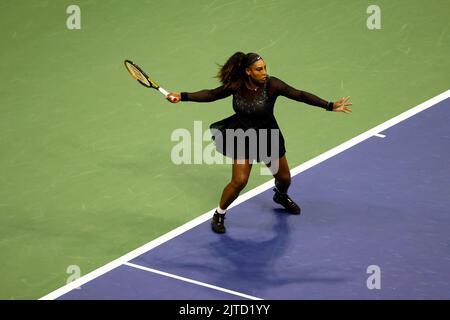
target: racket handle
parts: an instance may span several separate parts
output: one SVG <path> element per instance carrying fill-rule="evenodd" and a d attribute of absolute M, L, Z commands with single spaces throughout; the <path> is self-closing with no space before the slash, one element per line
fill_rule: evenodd
<path fill-rule="evenodd" d="M 169 92 L 168 92 L 164 89 L 161 87 L 158 88 L 158 89 L 164 96 L 168 96 L 169 94 Z"/>
<path fill-rule="evenodd" d="M 169 93 L 170 92 L 168 92 L 164 89 L 160 87 L 157 89 L 166 97 L 168 97 Z M 170 98 L 169 98 L 171 102 L 176 102 L 176 98 L 172 97 Z"/>

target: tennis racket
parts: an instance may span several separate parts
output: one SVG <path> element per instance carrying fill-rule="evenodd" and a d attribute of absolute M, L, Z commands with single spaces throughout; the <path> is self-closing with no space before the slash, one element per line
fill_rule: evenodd
<path fill-rule="evenodd" d="M 148 88 L 152 88 L 157 90 L 161 93 L 167 98 L 168 98 L 169 92 L 160 86 L 153 80 L 137 65 L 131 61 L 130 60 L 126 60 L 125 59 L 124 64 L 126 68 L 133 78 L 137 80 L 139 83 Z M 170 98 L 173 103 L 177 100 L 174 98 Z"/>

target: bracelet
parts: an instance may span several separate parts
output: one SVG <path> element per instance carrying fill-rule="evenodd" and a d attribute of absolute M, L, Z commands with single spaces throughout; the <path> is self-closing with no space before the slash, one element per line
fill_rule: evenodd
<path fill-rule="evenodd" d="M 331 102 L 331 101 L 327 103 L 326 110 L 329 111 L 333 111 L 333 108 L 334 102 Z"/>
<path fill-rule="evenodd" d="M 181 97 L 181 101 L 188 101 L 188 93 L 186 92 L 182 92 L 180 93 Z"/>

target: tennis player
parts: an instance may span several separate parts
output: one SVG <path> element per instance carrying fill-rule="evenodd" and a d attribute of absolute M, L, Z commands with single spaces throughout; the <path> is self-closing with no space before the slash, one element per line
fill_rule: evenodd
<path fill-rule="evenodd" d="M 282 96 L 330 111 L 338 112 L 351 113 L 349 97 L 343 98 L 334 102 L 322 99 L 313 94 L 295 89 L 276 77 L 267 75 L 266 63 L 259 54 L 251 53 L 235 52 L 220 69 L 217 76 L 223 84 L 215 89 L 203 90 L 191 93 L 185 92 L 172 92 L 166 98 L 173 103 L 177 103 L 181 101 L 210 102 L 233 95 L 233 103 L 234 115 L 213 124 L 209 127 L 216 130 L 215 139 L 217 150 L 223 154 L 233 159 L 231 181 L 225 186 L 218 206 L 212 218 L 212 230 L 217 233 L 226 233 L 224 220 L 227 209 L 245 187 L 248 181 L 253 161 L 264 162 L 271 171 L 275 179 L 275 183 L 273 200 L 284 207 L 288 213 L 300 214 L 301 209 L 291 198 L 287 193 L 291 182 L 291 177 L 287 159 L 284 139 L 274 115 L 274 105 L 278 96 Z M 235 133 L 230 140 L 228 135 L 230 131 Z M 219 138 L 225 131 L 227 135 Z"/>

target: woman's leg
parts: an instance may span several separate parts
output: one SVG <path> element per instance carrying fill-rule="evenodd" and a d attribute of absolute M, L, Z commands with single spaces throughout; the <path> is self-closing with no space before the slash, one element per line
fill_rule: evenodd
<path fill-rule="evenodd" d="M 224 189 L 220 201 L 220 209 L 226 210 L 231 203 L 235 200 L 246 185 L 248 181 L 252 166 L 249 160 L 239 161 L 234 160 L 232 167 L 232 176 L 231 180 Z"/>
<path fill-rule="evenodd" d="M 252 165 L 248 160 L 243 161 L 238 161 L 234 160 L 232 167 L 232 176 L 231 180 L 224 189 L 221 197 L 219 207 L 216 211 L 211 222 L 212 226 L 212 230 L 217 233 L 225 233 L 226 229 L 224 224 L 225 214 L 226 210 L 231 203 L 235 200 L 246 185 L 251 171 Z"/>
<path fill-rule="evenodd" d="M 277 203 L 281 204 L 285 209 L 291 213 L 296 214 L 300 214 L 301 210 L 299 206 L 288 196 L 287 192 L 291 183 L 291 177 L 289 168 L 287 160 L 284 155 L 281 159 L 275 160 L 268 166 L 272 173 L 275 179 L 275 184 L 276 188 L 274 189 L 275 193 L 273 199 Z"/>
<path fill-rule="evenodd" d="M 272 172 L 273 175 L 275 179 L 275 185 L 279 192 L 282 193 L 287 193 L 289 187 L 291 183 L 291 177 L 289 168 L 286 156 L 283 156 L 283 157 L 277 160 L 276 159 L 274 164 L 273 162 L 269 168 Z"/>

